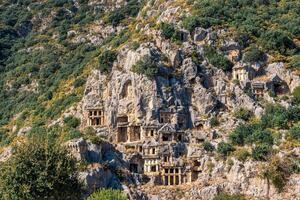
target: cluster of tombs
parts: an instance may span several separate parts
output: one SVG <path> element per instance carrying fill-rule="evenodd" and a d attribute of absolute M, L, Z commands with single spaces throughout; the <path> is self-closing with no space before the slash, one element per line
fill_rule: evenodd
<path fill-rule="evenodd" d="M 250 87 L 253 94 L 256 98 L 263 98 L 267 92 L 277 95 L 286 94 L 289 90 L 287 83 L 278 76 L 277 74 L 267 75 L 259 69 L 260 70 L 256 70 L 250 66 L 244 64 L 238 63 L 233 68 L 232 76 L 233 80 L 237 80 L 244 85 Z"/>
<path fill-rule="evenodd" d="M 131 172 L 145 175 L 150 178 L 152 183 L 160 185 L 177 185 L 193 181 L 197 178 L 198 172 L 193 163 L 189 165 L 186 160 L 188 138 L 183 130 L 185 129 L 186 119 L 185 115 L 183 114 L 176 113 L 170 110 L 161 110 L 156 124 L 139 124 L 130 122 L 129 117 L 125 115 L 118 115 L 116 121 L 116 126 L 113 130 L 115 136 L 113 141 L 121 148 L 117 150 L 122 151 L 129 162 L 129 168 Z M 87 126 L 91 126 L 96 128 L 100 128 L 106 126 L 106 121 L 103 107 L 97 108 L 86 108 Z"/>
<path fill-rule="evenodd" d="M 153 183 L 164 185 L 178 185 L 196 180 L 198 176 L 201 172 L 200 168 L 199 157 L 187 157 L 187 145 L 194 142 L 191 140 L 204 140 L 200 138 L 189 137 L 185 131 L 187 122 L 187 115 L 183 112 L 178 111 L 178 109 L 162 109 L 157 114 L 157 119 L 153 124 L 138 123 L 131 120 L 127 113 L 118 114 L 108 123 L 104 106 L 86 106 L 84 114 L 84 126 L 91 126 L 98 129 L 108 128 L 113 141 L 129 162 L 129 169 L 134 173 L 143 174 L 149 177 Z M 256 98 L 263 97 L 266 92 L 273 92 L 277 94 L 284 94 L 288 89 L 287 84 L 277 75 L 267 76 L 261 74 L 253 68 L 247 65 L 237 64 L 233 69 L 232 78 L 245 85 L 250 85 L 252 91 Z M 120 95 L 123 100 L 130 100 L 133 94 L 132 89 L 131 82 L 126 82 Z M 194 126 L 195 129 L 203 129 L 203 126 L 207 126 L 206 121 L 200 122 Z"/>

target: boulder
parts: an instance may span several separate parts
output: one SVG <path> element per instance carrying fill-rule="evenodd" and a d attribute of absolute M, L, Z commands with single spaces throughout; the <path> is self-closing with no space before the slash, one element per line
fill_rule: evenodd
<path fill-rule="evenodd" d="M 206 37 L 208 33 L 207 34 L 207 30 L 203 29 L 205 28 L 197 27 L 195 30 L 194 37 L 194 41 L 196 42 L 203 41 Z"/>

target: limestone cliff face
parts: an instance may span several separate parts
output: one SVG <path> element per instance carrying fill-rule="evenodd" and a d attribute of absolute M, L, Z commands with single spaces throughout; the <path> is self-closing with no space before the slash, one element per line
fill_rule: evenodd
<path fill-rule="evenodd" d="M 217 194 L 223 191 L 246 194 L 254 198 L 261 198 L 267 195 L 267 182 L 260 177 L 258 169 L 262 163 L 249 159 L 243 163 L 233 157 L 230 164 L 203 149 L 202 142 L 207 141 L 216 149 L 221 142 L 228 141 L 228 134 L 238 125 L 245 122 L 234 117 L 234 111 L 240 107 L 252 112 L 258 118 L 263 114 L 266 103 L 278 103 L 286 107 L 291 105 L 290 93 L 300 84 L 300 75 L 287 68 L 283 62 L 277 62 L 272 56 L 265 53 L 263 60 L 248 62 L 243 58 L 246 48 L 241 38 L 236 38 L 231 29 L 218 27 L 204 28 L 199 24 L 191 30 L 184 30 L 183 19 L 192 13 L 191 1 L 170 0 L 166 1 L 145 1 L 138 14 L 113 25 L 114 21 L 107 23 L 107 15 L 112 18 L 120 16 L 112 11 L 127 12 L 121 9 L 130 1 L 119 0 L 115 1 L 104 0 L 97 1 L 88 1 L 88 6 L 93 8 L 95 13 L 99 10 L 103 10 L 103 15 L 84 27 L 77 24 L 71 26 L 65 34 L 69 46 L 84 44 L 95 51 L 90 61 L 85 63 L 84 70 L 71 75 L 73 79 L 87 77 L 82 100 L 66 110 L 59 118 L 52 121 L 48 126 L 58 125 L 63 128 L 65 116 L 74 116 L 81 119 L 80 131 L 84 132 L 91 126 L 104 144 L 96 145 L 91 141 L 81 138 L 66 143 L 78 161 L 87 161 L 90 165 L 80 172 L 80 177 L 86 185 L 87 193 L 91 193 L 95 188 L 110 187 L 126 190 L 130 199 L 212 199 Z M 293 175 L 288 182 L 286 191 L 279 193 L 271 185 L 269 197 L 273 199 L 300 199 L 300 175 Z M 134 66 L 146 56 L 156 60 L 158 72 L 153 78 L 133 71 Z M 34 17 L 32 21 L 34 25 L 33 29 L 40 33 L 46 30 L 59 13 L 57 9 L 42 17 Z M 108 73 L 103 71 L 94 60 L 98 61 L 99 51 L 113 50 L 117 56 Z M 206 49 L 210 47 L 216 51 L 214 56 L 223 56 L 232 66 L 232 70 L 224 70 L 219 62 L 213 66 Z M 173 27 L 177 37 L 167 38 L 160 25 L 166 23 Z M 0 163 L 12 155 L 13 150 L 9 147 L 0 152 Z M 76 87 L 62 84 L 65 91 L 79 93 L 83 86 Z M 34 82 L 19 90 L 37 92 L 38 83 Z M 70 10 L 64 8 L 60 10 L 71 14 L 81 6 L 78 2 L 74 1 Z M 32 129 L 29 125 L 17 130 L 17 136 L 24 136 Z M 43 51 L 44 46 L 25 49 L 29 51 Z M 173 188 L 164 188 L 156 185 L 178 185 Z M 59 32 L 51 36 L 53 40 L 58 40 Z M 276 149 L 279 153 L 288 154 L 287 150 L 281 153 L 275 144 L 272 148 Z M 284 130 L 280 135 L 280 140 L 285 140 Z M 21 30 L 26 34 L 32 27 L 28 25 L 28 29 Z M 136 48 L 131 47 L 134 42 L 139 44 Z M 125 173 L 125 177 L 119 177 L 121 171 Z M 275 98 L 273 94 L 286 98 Z M 181 194 L 176 193 L 177 189 L 181 190 Z M 54 94 L 54 98 L 58 98 L 59 94 Z M 300 152 L 298 148 L 290 150 Z"/>

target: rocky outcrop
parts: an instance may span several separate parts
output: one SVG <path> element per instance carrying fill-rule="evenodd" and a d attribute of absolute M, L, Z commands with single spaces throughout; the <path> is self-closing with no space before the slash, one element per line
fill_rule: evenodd
<path fill-rule="evenodd" d="M 98 188 L 106 188 L 110 187 L 111 188 L 119 189 L 121 188 L 121 184 L 119 178 L 113 173 L 109 169 L 105 169 L 99 165 L 95 164 L 91 166 L 91 168 L 79 173 L 79 180 L 83 181 L 84 185 L 85 185 L 86 191 L 88 194 L 93 192 L 94 191 Z"/>
<path fill-rule="evenodd" d="M 7 147 L 3 149 L 2 150 L 0 154 L 0 163 L 3 162 L 4 162 L 11 157 L 13 152 L 13 148 L 11 147 Z"/>

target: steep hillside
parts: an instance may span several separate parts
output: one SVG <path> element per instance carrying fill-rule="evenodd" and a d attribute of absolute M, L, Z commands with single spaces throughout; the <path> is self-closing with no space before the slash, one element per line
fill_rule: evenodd
<path fill-rule="evenodd" d="M 153 198 L 170 199 L 212 199 L 221 192 L 242 193 L 252 198 L 270 197 L 274 199 L 299 199 L 300 99 L 300 16 L 300 3 L 296 0 L 279 1 L 275 0 L 228 0 L 170 0 L 166 1 L 156 0 L 147 1 L 137 0 L 63 0 L 35 1 L 4 0 L 0 4 L 0 143 L 1 162 L 9 157 L 12 150 L 26 136 L 47 135 L 69 147 L 81 165 L 81 177 L 86 183 L 86 195 L 98 188 L 106 187 L 121 188 L 133 199 Z"/>

